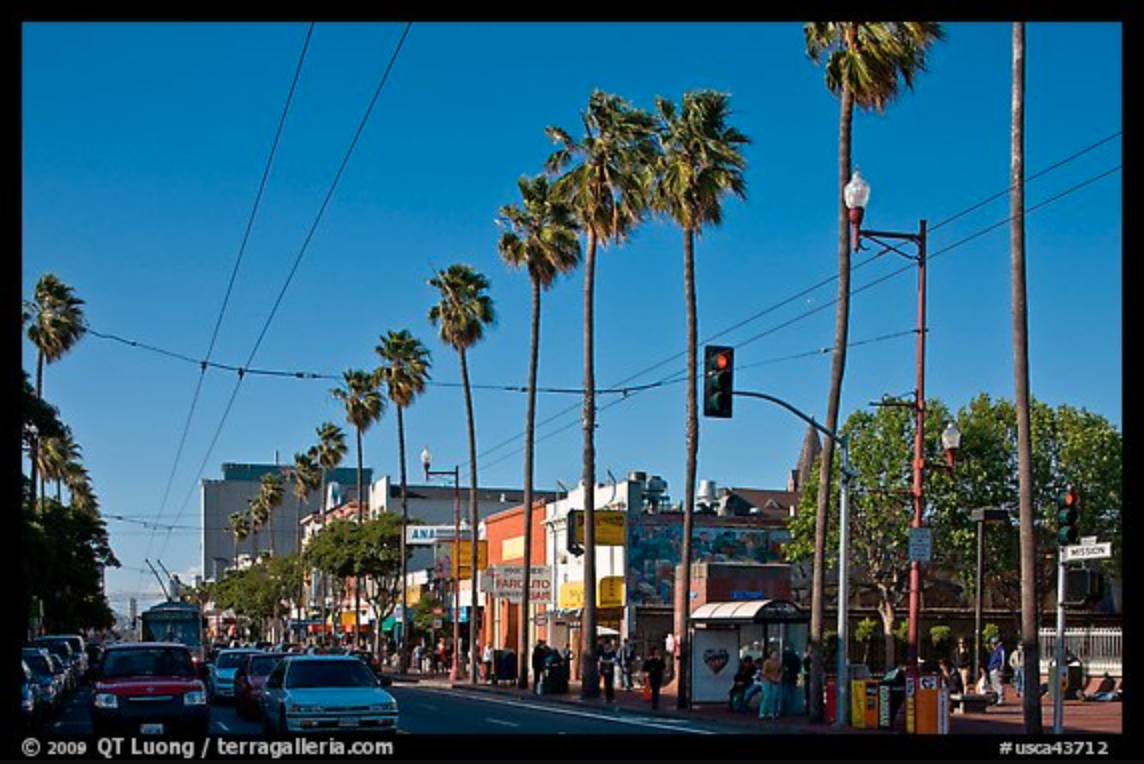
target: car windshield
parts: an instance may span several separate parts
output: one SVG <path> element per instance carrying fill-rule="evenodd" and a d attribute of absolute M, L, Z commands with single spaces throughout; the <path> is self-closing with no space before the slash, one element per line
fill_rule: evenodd
<path fill-rule="evenodd" d="M 282 656 L 270 655 L 260 656 L 251 659 L 248 668 L 248 674 L 255 676 L 266 676 L 271 672 L 281 659 Z"/>
<path fill-rule="evenodd" d="M 245 661 L 248 653 L 220 653 L 217 660 L 216 667 L 220 669 L 235 669 L 241 666 Z"/>
<path fill-rule="evenodd" d="M 181 648 L 151 648 L 128 649 L 108 651 L 103 663 L 102 674 L 103 678 L 114 678 L 140 676 L 164 676 L 194 678 L 197 674 L 189 651 Z"/>
<path fill-rule="evenodd" d="M 286 686 L 290 688 L 341 687 L 374 687 L 378 684 L 373 675 L 365 665 L 357 660 L 338 660 L 334 661 L 314 660 L 295 661 L 291 666 L 286 679 Z"/>
<path fill-rule="evenodd" d="M 37 674 L 44 675 L 49 675 L 53 673 L 50 663 L 46 657 L 41 654 L 37 653 L 35 654 L 26 654 L 22 657 L 31 670 Z"/>

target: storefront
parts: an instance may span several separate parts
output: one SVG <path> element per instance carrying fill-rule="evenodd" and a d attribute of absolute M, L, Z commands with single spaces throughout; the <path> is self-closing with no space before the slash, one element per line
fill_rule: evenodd
<path fill-rule="evenodd" d="M 710 602 L 700 606 L 690 615 L 692 652 L 691 669 L 693 703 L 726 702 L 740 660 L 748 654 L 758 662 L 772 649 L 780 655 L 791 653 L 801 662 L 806 650 L 809 628 L 809 613 L 788 600 L 771 599 L 727 602 Z M 805 677 L 800 671 L 797 695 L 802 698 Z"/>

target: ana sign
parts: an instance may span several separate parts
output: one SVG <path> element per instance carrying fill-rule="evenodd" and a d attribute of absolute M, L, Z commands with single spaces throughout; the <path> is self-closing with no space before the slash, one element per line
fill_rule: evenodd
<path fill-rule="evenodd" d="M 491 594 L 495 597 L 506 599 L 511 602 L 518 603 L 522 601 L 523 581 L 523 565 L 501 565 L 489 569 L 493 573 Z M 548 604 L 552 604 L 552 567 L 543 565 L 535 565 L 531 567 L 530 588 L 530 601 Z"/>
<path fill-rule="evenodd" d="M 436 525 L 432 526 L 426 525 L 412 525 L 406 527 L 406 544 L 411 545 L 430 545 L 442 541 L 452 541 L 454 537 L 454 525 Z M 467 538 L 467 526 L 461 526 L 461 539 Z"/>

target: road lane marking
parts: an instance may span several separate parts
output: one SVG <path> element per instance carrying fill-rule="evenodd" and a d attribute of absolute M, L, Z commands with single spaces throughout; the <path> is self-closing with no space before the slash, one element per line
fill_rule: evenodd
<path fill-rule="evenodd" d="M 623 724 L 667 730 L 683 733 L 700 734 L 704 735 L 727 734 L 709 730 L 685 728 L 675 724 L 665 723 L 667 719 L 651 721 L 646 717 L 626 717 L 590 712 L 567 707 L 557 707 L 557 705 L 525 703 L 509 699 L 469 694 L 453 689 L 424 687 L 417 689 L 427 692 L 447 693 L 453 696 L 488 703 L 493 703 L 538 711 L 543 711 Z"/>
<path fill-rule="evenodd" d="M 422 703 L 418 703 L 417 706 L 426 710 L 435 711 L 439 710 L 439 706 L 428 704 Z"/>
<path fill-rule="evenodd" d="M 503 720 L 492 718 L 486 717 L 485 721 L 490 723 L 497 724 L 510 727 L 519 728 L 521 725 L 518 723 Z"/>

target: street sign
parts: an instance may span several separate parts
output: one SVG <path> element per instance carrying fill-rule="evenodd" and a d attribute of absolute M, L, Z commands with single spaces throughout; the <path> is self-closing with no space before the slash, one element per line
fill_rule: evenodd
<path fill-rule="evenodd" d="M 1105 542 L 1101 543 L 1083 544 L 1066 546 L 1062 548 L 1062 562 L 1110 558 L 1112 554 L 1111 549 L 1111 542 Z"/>
<path fill-rule="evenodd" d="M 909 533 L 909 561 L 930 562 L 932 557 L 932 530 L 929 528 L 910 528 Z"/>

